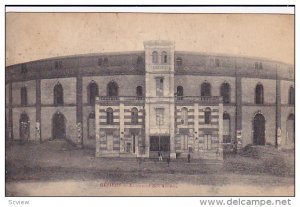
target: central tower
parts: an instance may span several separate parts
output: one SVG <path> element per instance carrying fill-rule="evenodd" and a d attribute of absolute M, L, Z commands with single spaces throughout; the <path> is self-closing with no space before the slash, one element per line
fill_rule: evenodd
<path fill-rule="evenodd" d="M 158 155 L 158 153 L 162 153 L 164 157 L 170 156 L 172 158 L 176 158 L 174 138 L 175 126 L 175 115 L 174 111 L 175 107 L 174 90 L 174 42 L 168 41 L 144 41 L 145 53 L 145 69 L 146 73 L 145 78 L 145 128 L 146 154 L 150 157 L 154 157 Z"/>

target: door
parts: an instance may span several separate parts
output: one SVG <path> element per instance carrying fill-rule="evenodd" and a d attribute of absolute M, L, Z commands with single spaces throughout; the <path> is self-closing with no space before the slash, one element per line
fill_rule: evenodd
<path fill-rule="evenodd" d="M 205 134 L 204 137 L 204 145 L 206 150 L 211 150 L 212 148 L 212 138 L 210 134 Z"/>
<path fill-rule="evenodd" d="M 65 118 L 63 114 L 58 112 L 54 115 L 53 120 L 52 127 L 53 137 L 55 139 L 64 139 L 66 137 L 65 124 Z"/>
<path fill-rule="evenodd" d="M 290 144 L 294 143 L 295 140 L 295 136 L 294 132 L 295 134 L 294 121 L 294 115 L 292 114 L 290 114 L 287 121 L 287 143 L 292 143 Z"/>
<path fill-rule="evenodd" d="M 19 124 L 20 130 L 20 137 L 21 141 L 28 141 L 30 136 L 30 125 L 29 118 L 26 113 L 22 114 L 21 115 Z"/>
<path fill-rule="evenodd" d="M 256 145 L 265 145 L 265 119 L 263 115 L 261 114 L 256 114 L 254 118 L 253 125 L 253 144 Z"/>

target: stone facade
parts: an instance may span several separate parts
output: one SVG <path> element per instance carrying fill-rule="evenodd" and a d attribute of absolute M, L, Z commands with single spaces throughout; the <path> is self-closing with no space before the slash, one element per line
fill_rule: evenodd
<path fill-rule="evenodd" d="M 173 42 L 163 41 L 149 41 L 144 43 L 145 51 L 82 55 L 35 61 L 6 67 L 5 103 L 6 103 L 6 141 L 24 140 L 29 141 L 43 141 L 59 137 L 68 139 L 81 146 L 96 148 L 96 156 L 136 156 L 147 157 L 155 156 L 157 146 L 150 146 L 157 138 L 169 146 L 167 153 L 171 158 L 186 157 L 188 153 L 193 153 L 193 157 L 221 159 L 222 150 L 254 144 L 267 144 L 288 148 L 294 148 L 294 66 L 279 62 L 254 58 L 236 57 L 177 51 Z M 112 82 L 116 83 L 118 90 L 118 98 L 110 98 L 107 85 Z M 105 124 L 106 108 L 113 108 L 115 124 Z M 211 109 L 211 121 L 208 126 L 203 121 L 206 108 Z M 138 112 L 138 123 L 131 124 L 131 111 L 134 107 Z M 163 122 L 158 125 L 158 111 L 163 111 Z M 228 86 L 227 96 L 224 100 L 222 92 L 224 84 Z M 207 98 L 203 86 L 204 82 L 210 84 Z M 96 91 L 97 100 L 95 104 L 90 95 Z M 58 129 L 54 129 L 58 121 L 62 127 Z M 97 86 L 92 92 L 91 83 Z M 186 115 L 186 123 L 182 119 L 183 114 Z M 262 98 L 262 102 L 257 102 L 256 98 Z M 256 87 L 262 85 L 262 92 Z M 141 90 L 141 95 L 137 95 L 137 90 Z M 262 139 L 257 143 L 257 135 Z M 153 57 L 154 50 L 157 56 Z M 257 127 L 261 123 L 263 127 Z"/>

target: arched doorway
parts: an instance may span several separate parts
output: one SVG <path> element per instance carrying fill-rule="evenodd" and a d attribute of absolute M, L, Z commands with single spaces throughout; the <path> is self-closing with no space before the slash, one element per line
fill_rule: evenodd
<path fill-rule="evenodd" d="M 295 130 L 294 125 L 295 127 L 294 118 L 295 120 L 294 114 L 291 114 L 288 116 L 286 129 L 287 131 L 287 142 L 290 143 L 294 143 L 295 139 Z"/>
<path fill-rule="evenodd" d="M 19 123 L 20 133 L 20 137 L 21 141 L 28 141 L 30 136 L 30 123 L 28 115 L 26 113 L 22 113 L 20 117 Z"/>
<path fill-rule="evenodd" d="M 53 139 L 64 139 L 66 137 L 65 124 L 65 118 L 63 114 L 59 112 L 58 112 L 54 114 L 52 121 L 52 135 Z"/>
<path fill-rule="evenodd" d="M 253 144 L 256 145 L 265 145 L 265 119 L 263 115 L 261 114 L 256 114 L 253 121 Z"/>

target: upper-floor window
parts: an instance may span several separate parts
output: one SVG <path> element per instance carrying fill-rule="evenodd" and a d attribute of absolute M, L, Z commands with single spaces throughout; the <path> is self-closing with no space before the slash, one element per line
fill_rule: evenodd
<path fill-rule="evenodd" d="M 221 86 L 220 90 L 220 94 L 223 98 L 223 103 L 230 103 L 230 85 L 227 83 L 223 83 Z"/>
<path fill-rule="evenodd" d="M 157 51 L 153 51 L 152 54 L 152 63 L 156 63 L 154 64 L 158 63 L 158 55 Z"/>
<path fill-rule="evenodd" d="M 168 59 L 167 52 L 163 51 L 161 54 L 161 63 L 167 63 L 168 61 Z"/>
<path fill-rule="evenodd" d="M 108 66 L 109 62 L 107 57 L 105 57 L 103 61 L 103 65 L 106 66 Z"/>
<path fill-rule="evenodd" d="M 98 66 L 101 66 L 103 63 L 103 59 L 102 58 L 98 58 Z"/>
<path fill-rule="evenodd" d="M 54 105 L 63 105 L 64 103 L 63 87 L 62 86 L 60 83 L 57 83 L 54 87 Z"/>
<path fill-rule="evenodd" d="M 107 85 L 107 95 L 111 97 L 119 96 L 118 95 L 118 86 L 116 82 L 112 81 Z"/>
<path fill-rule="evenodd" d="M 144 63 L 144 61 L 142 57 L 140 56 L 138 56 L 137 59 L 136 63 L 138 64 L 136 65 L 143 65 Z"/>
<path fill-rule="evenodd" d="M 207 124 L 211 124 L 211 109 L 208 107 L 207 107 L 204 112 L 204 123 Z"/>
<path fill-rule="evenodd" d="M 26 64 L 22 64 L 21 67 L 21 72 L 22 74 L 26 74 L 28 72 L 27 65 Z"/>
<path fill-rule="evenodd" d="M 87 92 L 88 98 L 88 103 L 92 105 L 95 104 L 96 97 L 100 95 L 99 94 L 98 86 L 93 80 L 88 86 L 88 94 Z"/>
<path fill-rule="evenodd" d="M 255 69 L 263 69 L 263 65 L 262 62 L 255 62 L 254 67 L 255 65 Z"/>
<path fill-rule="evenodd" d="M 255 90 L 255 103 L 258 104 L 263 104 L 264 102 L 264 89 L 262 84 L 257 84 Z"/>
<path fill-rule="evenodd" d="M 211 96 L 211 87 L 210 83 L 206 82 L 204 82 L 203 84 L 202 82 L 201 89 L 201 96 Z"/>
<path fill-rule="evenodd" d="M 188 125 L 188 109 L 185 107 L 183 107 L 181 111 L 181 124 L 186 125 Z"/>
<path fill-rule="evenodd" d="M 134 124 L 138 124 L 138 109 L 136 108 L 132 108 L 131 113 L 131 123 Z"/>
<path fill-rule="evenodd" d="M 58 69 L 62 68 L 62 61 L 55 61 L 55 69 Z"/>
<path fill-rule="evenodd" d="M 22 87 L 20 91 L 21 99 L 21 104 L 22 106 L 26 106 L 27 104 L 27 88 L 26 87 Z"/>
<path fill-rule="evenodd" d="M 184 91 L 182 86 L 177 86 L 177 99 L 181 100 L 182 99 L 184 95 Z"/>
<path fill-rule="evenodd" d="M 289 94 L 288 99 L 289 97 L 288 102 L 290 105 L 294 105 L 295 103 L 295 90 L 293 86 L 292 85 L 289 89 Z"/>
<path fill-rule="evenodd" d="M 176 65 L 178 66 L 182 66 L 182 64 L 183 62 L 181 57 L 177 57 L 176 60 Z"/>
<path fill-rule="evenodd" d="M 156 125 L 159 126 L 163 125 L 164 123 L 164 108 L 157 108 L 155 109 L 156 113 Z"/>
<path fill-rule="evenodd" d="M 160 78 L 156 78 L 156 96 L 163 96 L 164 85 L 164 81 L 163 77 L 158 77 Z"/>
<path fill-rule="evenodd" d="M 217 57 L 215 60 L 215 65 L 216 67 L 220 67 L 220 61 Z"/>
<path fill-rule="evenodd" d="M 113 113 L 113 109 L 111 108 L 107 108 L 106 113 L 107 117 L 106 115 L 106 120 L 107 124 L 113 124 L 114 120 Z"/>
<path fill-rule="evenodd" d="M 137 86 L 136 89 L 136 96 L 138 97 L 142 97 L 143 95 L 143 90 L 142 86 Z"/>

